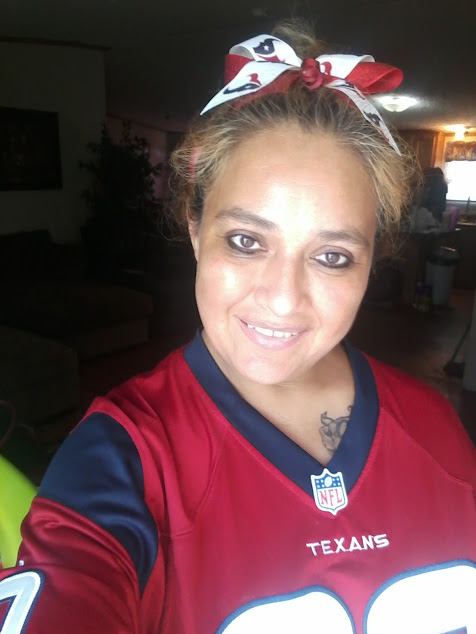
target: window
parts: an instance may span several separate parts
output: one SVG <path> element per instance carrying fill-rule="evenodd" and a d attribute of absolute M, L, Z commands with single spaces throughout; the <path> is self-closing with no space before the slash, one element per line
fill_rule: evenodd
<path fill-rule="evenodd" d="M 459 158 L 455 160 L 446 160 L 444 172 L 448 185 L 447 199 L 451 200 L 466 201 L 469 197 L 472 201 L 476 201 L 476 158 L 473 158 L 474 152 L 466 152 L 467 157 L 473 160 L 462 160 Z M 464 146 L 473 148 L 476 137 L 467 137 L 464 142 L 453 142 L 448 139 L 445 148 L 445 159 L 455 156 L 464 156 Z"/>

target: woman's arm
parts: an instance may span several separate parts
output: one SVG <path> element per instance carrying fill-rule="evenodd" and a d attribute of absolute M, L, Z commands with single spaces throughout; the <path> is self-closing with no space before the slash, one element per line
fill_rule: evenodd
<path fill-rule="evenodd" d="M 42 634 L 47 632 L 133 634 L 141 632 L 140 604 L 141 597 L 157 558 L 158 548 L 158 528 L 145 502 L 142 467 L 138 451 L 125 429 L 108 415 L 96 413 L 86 418 L 71 434 L 57 453 L 47 472 L 22 528 L 22 539 L 17 568 L 3 571 L 0 577 L 0 621 L 2 634 Z M 157 595 L 157 612 L 161 610 L 160 591 Z"/>

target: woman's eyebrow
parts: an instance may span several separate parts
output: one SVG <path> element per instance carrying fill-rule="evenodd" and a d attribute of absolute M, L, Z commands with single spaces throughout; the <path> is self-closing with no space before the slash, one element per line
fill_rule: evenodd
<path fill-rule="evenodd" d="M 318 232 L 317 235 L 320 239 L 331 242 L 338 241 L 342 241 L 366 248 L 370 248 L 371 245 L 367 237 L 357 229 L 347 229 L 345 230 L 323 230 Z"/>
<path fill-rule="evenodd" d="M 230 219 L 251 225 L 256 225 L 268 231 L 277 231 L 277 225 L 271 221 L 265 219 L 260 216 L 239 207 L 234 207 L 222 210 L 217 213 L 216 218 L 221 221 Z"/>

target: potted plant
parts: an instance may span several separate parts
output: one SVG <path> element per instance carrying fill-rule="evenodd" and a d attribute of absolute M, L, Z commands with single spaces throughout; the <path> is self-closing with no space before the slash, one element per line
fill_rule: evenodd
<path fill-rule="evenodd" d="M 134 259 L 140 253 L 142 237 L 146 231 L 151 231 L 153 227 L 153 212 L 159 202 L 155 195 L 155 178 L 159 175 L 162 168 L 161 164 L 151 164 L 149 143 L 145 139 L 133 134 L 130 123 L 124 122 L 119 143 L 113 141 L 105 125 L 103 125 L 100 142 L 90 142 L 87 147 L 92 156 L 90 160 L 80 162 L 80 167 L 92 175 L 91 186 L 81 194 L 93 212 L 91 217 L 82 228 L 82 237 L 89 255 L 89 261 L 92 268 L 105 272 Z"/>

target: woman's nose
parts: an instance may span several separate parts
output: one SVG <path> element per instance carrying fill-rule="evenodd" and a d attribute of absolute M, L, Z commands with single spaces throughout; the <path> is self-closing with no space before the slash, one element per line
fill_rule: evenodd
<path fill-rule="evenodd" d="M 299 310 L 307 296 L 307 273 L 303 262 L 296 258 L 273 256 L 266 261 L 260 274 L 257 275 L 255 296 L 260 305 L 267 308 L 275 315 L 279 317 L 285 317 Z"/>

